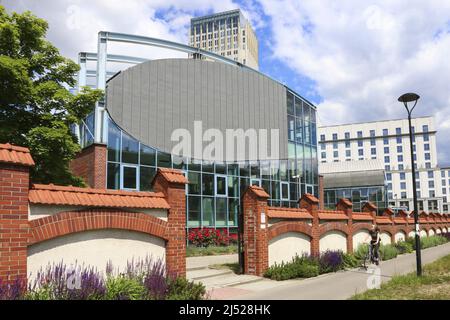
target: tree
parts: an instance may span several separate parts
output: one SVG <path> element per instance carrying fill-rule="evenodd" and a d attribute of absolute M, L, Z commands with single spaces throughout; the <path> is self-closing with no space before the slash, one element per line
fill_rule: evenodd
<path fill-rule="evenodd" d="M 46 21 L 35 16 L 30 12 L 8 14 L 3 6 L 0 6 L 0 143 L 9 143 L 29 147 L 36 164 L 31 173 L 32 181 L 40 183 L 51 183 L 67 185 L 84 185 L 82 179 L 73 175 L 69 168 L 69 163 L 80 150 L 79 144 L 76 136 L 71 133 L 69 124 L 78 123 L 92 111 L 96 102 L 102 97 L 102 91 L 85 87 L 77 94 L 72 94 L 67 88 L 75 86 L 75 76 L 79 68 L 76 63 L 60 55 L 59 51 L 45 38 L 48 26 Z"/>

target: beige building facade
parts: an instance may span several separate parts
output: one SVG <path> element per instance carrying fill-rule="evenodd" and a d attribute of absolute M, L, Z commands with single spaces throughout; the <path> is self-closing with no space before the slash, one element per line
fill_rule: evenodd
<path fill-rule="evenodd" d="M 241 63 L 251 68 L 258 70 L 259 66 L 258 57 L 258 41 L 254 31 L 249 22 L 244 16 L 239 9 L 191 19 L 191 25 L 189 37 L 189 45 L 198 48 L 212 52 Z"/>

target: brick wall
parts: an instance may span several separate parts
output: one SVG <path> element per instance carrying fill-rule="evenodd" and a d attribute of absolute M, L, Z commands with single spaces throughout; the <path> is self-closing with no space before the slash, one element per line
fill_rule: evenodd
<path fill-rule="evenodd" d="M 0 163 L 0 277 L 8 282 L 14 281 L 18 277 L 26 279 L 27 275 L 26 269 L 27 261 L 27 245 L 30 234 L 30 230 L 28 222 L 28 201 L 29 179 L 29 170 L 28 166 L 5 164 L 7 163 Z"/>
<path fill-rule="evenodd" d="M 310 240 L 310 250 L 312 255 L 317 255 L 321 253 L 320 238 L 332 231 L 339 231 L 345 234 L 347 252 L 352 252 L 354 248 L 353 243 L 353 235 L 360 230 L 371 228 L 372 224 L 377 224 L 382 232 L 389 233 L 391 242 L 395 242 L 395 234 L 399 232 L 407 234 L 414 230 L 413 222 L 402 215 L 398 217 L 393 217 L 393 213 L 388 208 L 383 216 L 376 216 L 377 208 L 374 204 L 368 203 L 364 206 L 362 212 L 352 212 L 353 204 L 347 199 L 340 199 L 336 206 L 336 210 L 319 210 L 319 200 L 311 194 L 304 194 L 300 200 L 298 209 L 275 208 L 267 206 L 267 198 L 263 189 L 256 187 L 249 187 L 243 198 L 243 217 L 244 223 L 243 230 L 244 252 L 244 273 L 249 274 L 262 275 L 268 267 L 269 253 L 269 240 L 285 232 L 299 232 L 308 236 Z M 450 219 L 446 216 L 421 214 L 421 229 L 427 231 L 446 228 L 450 225 Z M 268 212 L 268 218 L 269 227 L 261 227 L 261 212 Z"/>
<path fill-rule="evenodd" d="M 82 177 L 85 182 L 88 186 L 92 188 L 105 189 L 107 181 L 106 179 L 107 151 L 107 146 L 103 144 L 99 144 L 95 143 L 83 149 L 72 161 L 70 165 L 71 172 L 76 175 Z"/>

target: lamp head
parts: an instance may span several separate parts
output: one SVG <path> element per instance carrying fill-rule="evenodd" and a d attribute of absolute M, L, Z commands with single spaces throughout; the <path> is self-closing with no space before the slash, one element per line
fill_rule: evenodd
<path fill-rule="evenodd" d="M 398 98 L 398 101 L 401 102 L 405 103 L 412 102 L 416 101 L 420 99 L 420 96 L 418 94 L 412 93 L 408 93 L 404 94 Z"/>

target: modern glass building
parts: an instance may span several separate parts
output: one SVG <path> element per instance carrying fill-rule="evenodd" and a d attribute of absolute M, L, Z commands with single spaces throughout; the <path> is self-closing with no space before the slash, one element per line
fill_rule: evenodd
<path fill-rule="evenodd" d="M 324 192 L 324 205 L 326 209 L 335 210 L 336 204 L 341 198 L 345 198 L 350 200 L 353 204 L 353 211 L 360 212 L 365 203 L 369 201 L 376 205 L 378 208 L 378 214 L 382 216 L 382 214 L 386 208 L 387 199 L 386 190 L 385 186 L 378 186 L 374 187 L 359 187 L 347 188 L 325 189 Z"/>
<path fill-rule="evenodd" d="M 237 232 L 238 216 L 241 194 L 250 185 L 260 185 L 270 194 L 269 206 L 296 207 L 302 194 L 307 193 L 318 195 L 318 177 L 316 123 L 316 107 L 311 103 L 284 85 L 250 68 L 205 60 L 185 59 L 164 59 L 144 62 L 123 71 L 111 78 L 106 84 L 105 117 L 102 130 L 107 147 L 106 188 L 113 189 L 150 191 L 152 179 L 159 167 L 181 169 L 190 182 L 186 189 L 187 205 L 187 228 L 211 227 L 228 229 L 230 233 Z M 171 153 L 175 144 L 171 139 L 172 132 L 180 127 L 194 133 L 194 121 L 202 121 L 204 128 L 214 128 L 224 132 L 228 129 L 268 129 L 279 129 L 279 156 L 277 160 L 263 159 L 213 162 Z M 91 114 L 80 127 L 80 140 L 85 148 L 94 142 L 95 119 Z"/>

